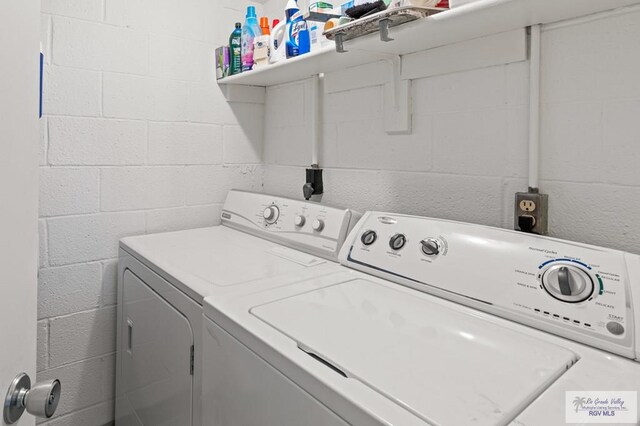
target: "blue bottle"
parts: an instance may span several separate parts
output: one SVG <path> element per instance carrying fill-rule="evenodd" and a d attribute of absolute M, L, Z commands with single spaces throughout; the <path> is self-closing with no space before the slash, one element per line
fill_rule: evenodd
<path fill-rule="evenodd" d="M 297 0 L 289 0 L 286 7 L 285 12 L 287 25 L 286 38 L 286 57 L 289 58 L 298 56 L 310 52 L 311 47 L 309 30 L 307 25 L 297 4 Z"/>
<path fill-rule="evenodd" d="M 256 15 L 256 11 L 254 6 L 249 6 L 247 9 L 246 20 L 245 24 L 242 28 L 241 43 L 242 72 L 252 70 L 254 62 L 253 58 L 254 48 L 254 39 L 263 34 Z"/>

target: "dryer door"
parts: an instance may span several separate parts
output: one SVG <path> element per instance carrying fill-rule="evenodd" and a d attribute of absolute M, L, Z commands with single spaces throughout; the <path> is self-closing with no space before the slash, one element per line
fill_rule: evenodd
<path fill-rule="evenodd" d="M 192 362 L 193 332 L 187 319 L 130 271 L 126 270 L 123 277 L 123 319 L 120 332 L 122 354 L 121 373 L 122 383 L 121 413 L 127 413 L 118 417 L 118 426 L 141 425 L 151 426 L 172 425 L 191 425 L 193 375 L 192 377 Z"/>

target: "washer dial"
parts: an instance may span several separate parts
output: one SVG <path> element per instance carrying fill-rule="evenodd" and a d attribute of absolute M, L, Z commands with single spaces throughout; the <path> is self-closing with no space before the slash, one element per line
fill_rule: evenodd
<path fill-rule="evenodd" d="M 280 213 L 278 207 L 275 205 L 271 205 L 264 210 L 263 215 L 264 219 L 266 223 L 271 224 L 275 223 L 278 219 Z"/>
<path fill-rule="evenodd" d="M 402 234 L 396 234 L 390 238 L 389 244 L 390 248 L 395 251 L 402 249 L 406 243 L 406 236 Z"/>
<path fill-rule="evenodd" d="M 361 237 L 361 241 L 365 246 L 369 246 L 373 244 L 377 239 L 377 233 L 372 230 L 368 230 L 363 233 Z"/>
<path fill-rule="evenodd" d="M 542 285 L 549 294 L 556 299 L 568 303 L 578 303 L 589 299 L 593 294 L 595 287 L 594 283 L 588 272 L 581 268 L 572 265 L 562 264 L 556 264 L 547 269 L 542 276 Z"/>
<path fill-rule="evenodd" d="M 306 221 L 304 216 L 300 215 L 297 215 L 294 220 L 294 222 L 295 226 L 299 228 L 303 226 L 304 226 L 305 222 Z"/>
<path fill-rule="evenodd" d="M 435 239 L 431 238 L 427 238 L 420 242 L 421 246 L 421 250 L 424 255 L 429 256 L 437 256 L 440 252 L 440 243 Z"/>

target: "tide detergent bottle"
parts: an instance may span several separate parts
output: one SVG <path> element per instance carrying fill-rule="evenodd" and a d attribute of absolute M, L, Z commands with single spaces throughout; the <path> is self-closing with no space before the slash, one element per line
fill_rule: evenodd
<path fill-rule="evenodd" d="M 289 58 L 298 56 L 309 52 L 311 47 L 309 29 L 297 4 L 297 0 L 288 0 L 288 2 L 285 10 L 286 20 L 286 57 Z"/>

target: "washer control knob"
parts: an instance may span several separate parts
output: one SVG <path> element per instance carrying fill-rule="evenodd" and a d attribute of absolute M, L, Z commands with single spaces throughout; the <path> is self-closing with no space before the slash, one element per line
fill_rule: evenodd
<path fill-rule="evenodd" d="M 406 238 L 405 235 L 401 234 L 394 234 L 396 235 L 392 236 L 389 242 L 390 248 L 395 251 L 399 250 L 403 248 L 406 242 Z"/>
<path fill-rule="evenodd" d="M 361 241 L 365 246 L 369 246 L 373 244 L 377 239 L 377 233 L 372 230 L 368 230 L 363 233 L 361 237 Z"/>
<path fill-rule="evenodd" d="M 578 303 L 589 299 L 593 293 L 595 288 L 592 278 L 586 271 L 581 268 L 572 265 L 560 264 L 556 264 L 547 269 L 542 276 L 542 285 L 549 294 L 556 299 L 568 303 Z"/>
<path fill-rule="evenodd" d="M 420 242 L 421 246 L 421 250 L 424 255 L 429 256 L 437 256 L 440 252 L 440 244 L 437 239 L 428 238 L 430 239 L 425 239 Z"/>
<path fill-rule="evenodd" d="M 305 222 L 305 217 L 301 215 L 297 215 L 295 218 L 294 222 L 295 226 L 299 228 L 304 226 Z"/>
<path fill-rule="evenodd" d="M 277 221 L 279 217 L 279 212 L 280 214 L 278 207 L 275 205 L 271 205 L 264 210 L 263 215 L 263 216 L 265 220 L 268 224 L 272 224 L 276 222 Z"/>
<path fill-rule="evenodd" d="M 323 220 L 321 219 L 317 219 L 313 221 L 312 227 L 314 231 L 321 232 L 324 228 L 325 224 Z"/>

